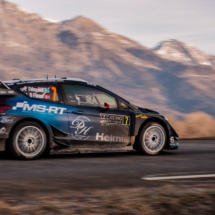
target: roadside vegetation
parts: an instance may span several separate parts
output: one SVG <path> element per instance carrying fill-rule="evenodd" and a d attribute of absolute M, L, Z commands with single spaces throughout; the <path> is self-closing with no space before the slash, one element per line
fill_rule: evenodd
<path fill-rule="evenodd" d="M 211 116 L 203 112 L 197 112 L 189 114 L 188 114 L 184 116 L 182 120 L 178 120 L 173 116 L 167 116 L 169 121 L 175 130 L 176 130 L 180 137 L 180 139 L 215 139 L 215 119 Z"/>
<path fill-rule="evenodd" d="M 180 185 L 176 186 L 172 185 L 154 188 L 140 188 L 118 189 L 114 189 L 94 191 L 81 191 L 63 190 L 52 193 L 40 192 L 32 193 L 28 192 L 18 193 L 11 189 L 6 193 L 1 191 L 0 198 L 0 214 L 9 215 L 23 214 L 36 215 L 51 215 L 55 214 L 59 215 L 80 214 L 100 214 L 132 215 L 140 215 L 144 214 L 149 215 L 160 215 L 173 214 L 177 215 L 184 214 L 188 215 L 191 214 L 201 214 L 210 215 L 215 213 L 215 186 L 211 184 L 210 186 L 201 185 L 191 186 L 184 186 Z"/>

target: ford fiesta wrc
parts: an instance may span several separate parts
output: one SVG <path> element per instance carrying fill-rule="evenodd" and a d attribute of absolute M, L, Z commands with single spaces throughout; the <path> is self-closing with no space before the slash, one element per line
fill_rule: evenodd
<path fill-rule="evenodd" d="M 158 112 L 145 108 L 138 107 L 129 102 L 117 95 L 99 86 L 92 85 L 81 79 L 67 78 L 39 79 L 24 80 L 0 81 L 0 151 L 6 151 L 12 154 L 19 159 L 36 159 L 46 153 L 77 153 L 115 151 L 123 151 L 136 150 L 139 154 L 156 155 L 160 153 L 164 150 L 178 149 L 178 136 L 176 132 L 169 123 L 166 117 L 162 116 Z"/>

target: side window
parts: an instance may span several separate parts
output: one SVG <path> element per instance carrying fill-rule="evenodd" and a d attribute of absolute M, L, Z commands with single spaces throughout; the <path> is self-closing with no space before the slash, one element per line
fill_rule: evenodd
<path fill-rule="evenodd" d="M 39 99 L 43 100 L 54 101 L 54 102 L 59 101 L 59 99 L 56 86 L 52 85 L 33 85 L 31 86 L 24 86 L 20 88 L 20 91 L 26 95 L 27 96 L 31 98 Z"/>
<path fill-rule="evenodd" d="M 127 104 L 122 101 L 118 102 L 120 103 L 120 106 L 122 110 L 131 110 L 131 109 Z"/>
<path fill-rule="evenodd" d="M 113 109 L 117 109 L 117 103 L 115 98 L 97 89 L 90 87 L 79 85 L 68 85 L 64 84 L 62 85 L 68 101 L 70 105 L 88 106 L 97 107 L 104 107 L 104 103 L 108 103 L 110 108 Z"/>
<path fill-rule="evenodd" d="M 117 105 L 116 99 L 108 94 L 105 93 L 99 90 L 98 91 L 97 89 L 95 93 L 97 98 L 99 102 L 101 107 L 104 107 L 104 104 L 107 103 L 108 103 L 110 108 L 112 109 L 116 109 L 118 108 Z"/>

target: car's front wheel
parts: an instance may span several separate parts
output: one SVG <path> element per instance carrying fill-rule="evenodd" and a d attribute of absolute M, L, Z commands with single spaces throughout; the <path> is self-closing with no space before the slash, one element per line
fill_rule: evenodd
<path fill-rule="evenodd" d="M 148 122 L 142 129 L 138 137 L 137 146 L 137 150 L 139 153 L 143 153 L 149 155 L 157 155 L 157 154 L 161 153 L 165 146 L 166 138 L 167 137 L 166 132 L 162 125 L 158 123 L 154 122 Z"/>
<path fill-rule="evenodd" d="M 11 136 L 10 143 L 10 147 L 13 154 L 16 158 L 23 159 L 36 159 L 40 157 L 44 152 L 46 148 L 47 144 L 47 139 L 46 134 L 42 126 L 37 123 L 33 122 L 23 122 L 18 125 L 13 132 Z"/>

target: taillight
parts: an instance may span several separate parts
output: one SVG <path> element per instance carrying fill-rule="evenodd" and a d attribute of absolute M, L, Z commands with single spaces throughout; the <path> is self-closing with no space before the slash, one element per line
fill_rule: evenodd
<path fill-rule="evenodd" d="M 9 110 L 12 109 L 12 106 L 9 105 L 5 103 L 0 103 L 0 113 L 4 113 Z"/>

